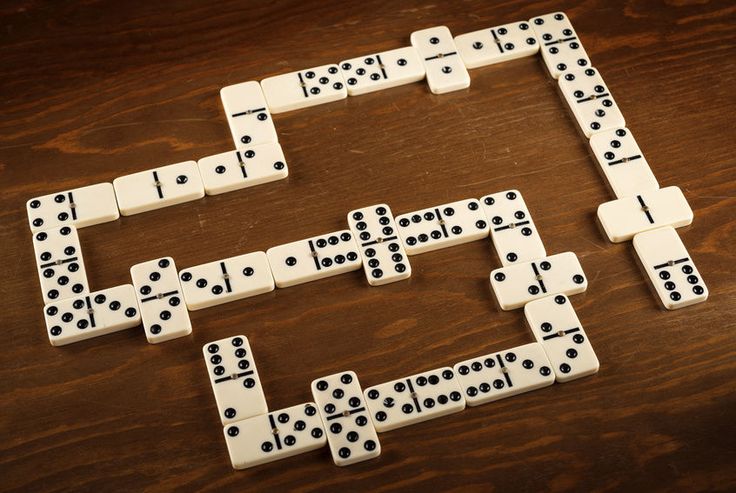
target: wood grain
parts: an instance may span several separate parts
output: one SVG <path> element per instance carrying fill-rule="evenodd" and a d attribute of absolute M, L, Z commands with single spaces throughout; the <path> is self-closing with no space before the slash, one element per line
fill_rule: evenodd
<path fill-rule="evenodd" d="M 253 2 L 43 2 L 27 0 L 0 5 L 3 110 L 0 114 L 0 243 L 5 274 L 0 289 L 3 338 L 0 372 L 0 490 L 7 491 L 499 491 L 732 490 L 736 488 L 736 382 L 735 218 L 736 8 L 732 2 L 469 1 Z M 347 210 L 385 200 L 398 213 L 511 188 L 522 190 L 549 252 L 576 251 L 591 282 L 586 294 L 572 298 L 602 364 L 599 374 L 382 435 L 383 455 L 376 460 L 347 468 L 333 467 L 327 449 L 241 473 L 231 469 L 199 347 L 205 342 L 243 332 L 251 339 L 271 410 L 307 401 L 312 378 L 353 368 L 365 386 L 532 341 L 521 312 L 498 312 L 486 283 L 489 271 L 500 265 L 487 240 L 411 258 L 414 274 L 409 281 L 371 289 L 360 271 L 193 313 L 194 335 L 157 346 L 147 344 L 139 328 L 61 348 L 48 345 L 24 204 L 29 197 L 113 179 L 124 174 L 222 152 L 233 146 L 217 93 L 222 86 L 407 45 L 410 31 L 445 23 L 456 34 L 556 11 L 567 11 L 593 61 L 606 80 L 662 185 L 680 185 L 695 212 L 695 222 L 680 233 L 711 291 L 708 303 L 666 313 L 652 294 L 630 244 L 608 244 L 594 221 L 596 206 L 612 197 L 537 56 L 471 71 L 470 89 L 436 97 L 419 83 L 274 117 L 291 172 L 288 180 L 126 218 L 80 231 L 91 287 L 98 289 L 128 282 L 130 265 L 168 254 L 185 267 L 343 228 Z"/>

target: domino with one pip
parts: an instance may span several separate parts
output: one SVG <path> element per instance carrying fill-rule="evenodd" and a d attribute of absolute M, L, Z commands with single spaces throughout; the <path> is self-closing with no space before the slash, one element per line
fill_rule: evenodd
<path fill-rule="evenodd" d="M 196 162 L 192 161 L 179 163 L 132 174 L 116 178 L 113 182 L 120 212 L 124 216 L 141 213 L 179 204 L 201 198 L 205 195 L 201 177 Z"/>

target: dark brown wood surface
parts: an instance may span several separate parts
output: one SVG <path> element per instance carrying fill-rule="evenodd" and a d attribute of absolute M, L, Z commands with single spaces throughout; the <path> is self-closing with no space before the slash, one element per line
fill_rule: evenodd
<path fill-rule="evenodd" d="M 423 491 L 704 490 L 736 488 L 736 303 L 734 238 L 736 197 L 736 5 L 727 1 L 370 2 L 44 2 L 28 0 L 0 5 L 0 187 L 0 247 L 3 266 L 0 361 L 0 489 L 7 491 Z M 381 458 L 346 468 L 333 466 L 328 448 L 251 470 L 232 471 L 201 353 L 203 343 L 239 333 L 250 337 L 271 410 L 310 400 L 311 379 L 352 368 L 367 386 L 532 341 L 521 311 L 499 312 L 488 287 L 488 273 L 500 264 L 487 240 L 410 258 L 414 273 L 409 281 L 372 289 L 360 271 L 192 313 L 193 335 L 159 345 L 148 345 L 140 327 L 58 349 L 48 345 L 25 208 L 30 197 L 114 179 L 121 175 L 230 150 L 232 143 L 217 91 L 223 86 L 407 45 L 411 31 L 445 23 L 455 35 L 557 10 L 567 11 L 596 67 L 601 71 L 662 186 L 681 186 L 696 215 L 692 227 L 679 231 L 712 293 L 707 303 L 667 313 L 650 290 L 630 243 L 610 245 L 595 223 L 595 208 L 612 197 L 540 59 L 533 57 L 471 71 L 471 88 L 440 96 L 431 95 L 423 82 L 274 117 L 290 169 L 288 180 L 213 197 L 80 230 L 90 284 L 94 290 L 129 282 L 130 265 L 168 254 L 185 267 L 344 228 L 346 211 L 385 200 L 398 213 L 511 188 L 522 190 L 549 252 L 576 251 L 590 280 L 588 292 L 572 299 L 602 364 L 599 374 L 381 435 Z"/>

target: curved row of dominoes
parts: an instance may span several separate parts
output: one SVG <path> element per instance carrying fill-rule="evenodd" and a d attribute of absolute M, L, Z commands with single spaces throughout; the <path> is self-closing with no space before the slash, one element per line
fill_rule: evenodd
<path fill-rule="evenodd" d="M 289 173 L 270 115 L 426 79 L 432 92 L 438 94 L 469 87 L 468 69 L 540 53 L 576 120 L 618 199 L 601 205 L 597 215 L 611 242 L 631 240 L 665 307 L 672 309 L 706 300 L 708 292 L 674 228 L 692 223 L 692 211 L 678 187 L 660 188 L 602 78 L 591 64 L 567 17 L 559 12 L 453 38 L 445 26 L 414 32 L 408 47 L 224 88 L 221 95 L 237 150 L 117 178 L 112 185 L 106 183 L 32 199 L 27 204 L 45 303 L 45 317 L 52 345 L 61 345 L 142 324 L 149 342 L 160 342 L 191 333 L 187 308 L 194 310 L 346 272 L 363 267 L 371 286 L 409 278 L 411 269 L 407 256 L 487 237 L 489 231 L 504 266 L 491 272 L 490 283 L 502 310 L 523 307 L 538 343 L 367 389 L 365 408 L 356 376 L 349 371 L 313 382 L 315 402 L 268 414 L 246 338 L 240 336 L 204 346 L 234 468 L 246 467 L 325 445 L 325 426 L 335 462 L 342 466 L 375 456 L 381 451 L 373 426 L 380 432 L 463 409 L 464 405 L 485 402 L 597 371 L 598 362 L 565 295 L 584 291 L 588 285 L 576 256 L 569 252 L 548 257 L 517 190 L 433 207 L 394 218 L 384 203 L 348 213 L 349 229 L 179 271 L 171 258 L 157 259 L 131 267 L 132 284 L 89 293 L 76 229 L 134 214 L 284 178 Z M 232 398 L 242 407 L 256 410 L 243 412 L 225 402 Z"/>

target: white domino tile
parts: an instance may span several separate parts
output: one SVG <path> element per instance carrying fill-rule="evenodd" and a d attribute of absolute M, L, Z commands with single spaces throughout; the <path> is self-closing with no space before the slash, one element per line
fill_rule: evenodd
<path fill-rule="evenodd" d="M 210 307 L 273 291 L 275 286 L 266 254 L 262 252 L 255 252 L 183 269 L 179 274 L 184 298 L 188 309 L 192 311 Z"/>
<path fill-rule="evenodd" d="M 610 91 L 605 84 L 597 69 L 593 67 L 571 71 L 563 75 L 558 81 L 559 87 L 563 97 L 567 103 L 581 130 L 588 139 L 595 133 L 625 126 L 625 120 Z"/>
<path fill-rule="evenodd" d="M 34 233 L 33 242 L 35 257 L 44 303 L 49 303 L 80 295 L 89 291 L 86 273 L 80 244 L 76 228 L 72 226 L 62 226 Z"/>
<path fill-rule="evenodd" d="M 546 297 L 526 304 L 524 310 L 526 320 L 535 338 L 543 347 L 550 361 L 557 382 L 566 382 L 597 373 L 599 369 L 599 362 L 586 333 L 569 299 L 563 294 Z"/>
<path fill-rule="evenodd" d="M 280 143 L 269 143 L 256 146 L 243 147 L 240 149 L 202 158 L 197 163 L 206 195 L 213 195 L 220 194 L 284 179 L 288 176 L 288 167 Z"/>
<path fill-rule="evenodd" d="M 366 402 L 376 428 L 379 433 L 422 422 L 462 411 L 465 407 L 465 401 L 461 387 L 452 368 L 446 367 L 399 379 L 365 389 Z"/>
<path fill-rule="evenodd" d="M 610 241 L 615 243 L 631 240 L 636 234 L 666 226 L 681 227 L 691 224 L 693 219 L 693 212 L 679 187 L 672 186 L 656 190 L 643 191 L 635 196 L 623 198 L 601 204 L 598 208 L 597 215 L 601 225 Z"/>
<path fill-rule="evenodd" d="M 351 231 L 344 230 L 313 237 L 270 248 L 266 252 L 276 286 L 284 288 L 341 274 L 360 269 L 362 263 L 358 251 L 358 246 Z"/>
<path fill-rule="evenodd" d="M 556 12 L 531 19 L 530 23 L 535 31 L 543 60 L 551 76 L 555 79 L 568 72 L 579 68 L 591 67 L 591 63 L 570 21 L 563 12 Z"/>
<path fill-rule="evenodd" d="M 202 349 L 211 385 L 222 424 L 226 424 L 264 414 L 268 412 L 267 406 L 260 378 L 248 339 L 242 335 L 237 335 L 205 344 Z"/>
<path fill-rule="evenodd" d="M 27 210 L 30 227 L 33 232 L 66 225 L 74 225 L 77 229 L 115 220 L 120 218 L 113 186 L 109 183 L 100 183 L 94 185 L 56 193 L 30 199 L 27 203 Z"/>
<path fill-rule="evenodd" d="M 277 134 L 260 85 L 257 81 L 249 81 L 225 87 L 220 90 L 220 95 L 235 146 L 237 148 L 277 142 Z"/>
<path fill-rule="evenodd" d="M 463 391 L 468 406 L 476 406 L 480 405 L 552 385 L 556 380 L 546 353 L 539 343 L 531 343 L 519 347 L 470 359 L 456 364 L 454 368 Z"/>
<path fill-rule="evenodd" d="M 571 295 L 583 292 L 587 289 L 587 280 L 576 255 L 572 252 L 565 252 L 531 261 L 502 267 L 491 272 L 490 283 L 500 307 L 504 310 L 510 310 L 519 308 L 536 299 L 555 294 L 562 294 Z"/>
<path fill-rule="evenodd" d="M 196 161 L 187 161 L 116 178 L 113 182 L 120 212 L 124 216 L 146 212 L 195 200 L 204 197 L 204 189 Z"/>
<path fill-rule="evenodd" d="M 467 199 L 400 215 L 396 217 L 399 234 L 409 255 L 415 255 L 461 244 L 481 239 L 487 238 L 489 231 L 488 223 L 477 199 Z"/>
<path fill-rule="evenodd" d="M 454 40 L 465 66 L 471 69 L 512 60 L 536 54 L 539 50 L 539 45 L 534 31 L 529 22 L 522 21 L 480 30 L 456 36 Z"/>
<path fill-rule="evenodd" d="M 370 286 L 378 286 L 406 279 L 411 276 L 411 266 L 408 260 L 407 254 L 397 232 L 397 227 L 390 208 L 385 204 L 378 204 L 349 212 L 347 217 L 349 226 L 356 238 L 363 261 L 363 266 L 366 277 Z"/>
<path fill-rule="evenodd" d="M 351 371 L 346 371 L 317 379 L 312 382 L 311 387 L 313 397 L 325 427 L 328 442 L 334 463 L 338 466 L 347 466 L 380 456 L 381 449 L 377 434 L 364 401 L 361 387 L 356 374 Z"/>
<path fill-rule="evenodd" d="M 280 113 L 327 103 L 347 98 L 347 88 L 337 65 L 330 64 L 267 78 L 261 81 L 261 86 L 271 113 Z"/>
<path fill-rule="evenodd" d="M 467 88 L 470 84 L 470 78 L 467 70 L 459 54 L 451 33 L 446 26 L 439 26 L 413 32 L 410 37 L 412 46 L 416 49 L 425 66 L 427 83 L 432 93 L 441 94 Z"/>
<path fill-rule="evenodd" d="M 318 449 L 327 444 L 323 424 L 314 403 L 310 402 L 253 417 L 224 426 L 224 435 L 233 469 L 244 469 L 283 459 Z"/>
<path fill-rule="evenodd" d="M 589 141 L 593 154 L 605 176 L 610 186 L 617 198 L 630 197 L 644 191 L 659 189 L 659 185 L 644 155 L 630 130 L 626 128 L 617 128 L 594 134 Z"/>
<path fill-rule="evenodd" d="M 61 346 L 112 333 L 139 325 L 141 320 L 134 290 L 132 285 L 127 284 L 77 296 L 48 304 L 44 310 L 47 329 L 50 343 L 54 346 Z"/>
<path fill-rule="evenodd" d="M 708 298 L 709 291 L 691 257 L 676 231 L 671 227 L 664 227 L 658 229 L 637 234 L 633 239 L 634 248 L 656 292 L 665 308 L 672 310 L 703 302 Z"/>
<path fill-rule="evenodd" d="M 425 69 L 423 63 L 414 47 L 409 46 L 379 53 L 358 57 L 340 62 L 339 66 L 346 84 L 348 95 L 354 96 L 391 88 L 421 80 L 425 77 Z"/>
<path fill-rule="evenodd" d="M 481 198 L 480 203 L 490 225 L 490 235 L 498 257 L 503 265 L 511 265 L 536 259 L 546 256 L 546 251 L 537 228 L 520 192 L 516 190 L 509 190 L 488 195 Z"/>
<path fill-rule="evenodd" d="M 144 331 L 149 343 L 159 343 L 190 334 L 192 330 L 191 324 L 186 306 L 182 298 L 181 289 L 175 264 L 172 258 L 166 257 L 149 261 L 132 266 L 130 270 L 133 284 L 140 309 Z"/>

